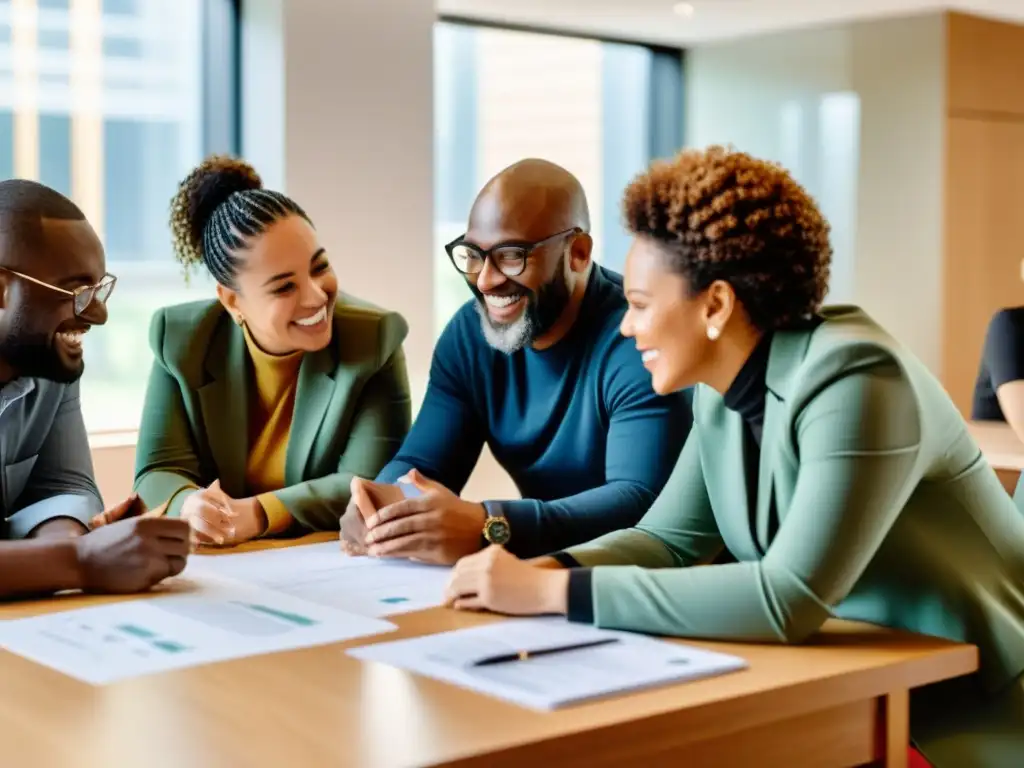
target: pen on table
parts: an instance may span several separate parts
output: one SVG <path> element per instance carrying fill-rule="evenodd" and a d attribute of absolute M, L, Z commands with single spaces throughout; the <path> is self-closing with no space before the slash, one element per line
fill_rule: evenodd
<path fill-rule="evenodd" d="M 526 650 L 487 657 L 474 662 L 472 666 L 484 666 L 514 661 L 520 661 L 536 657 L 555 654 L 569 651 L 585 649 L 619 642 L 619 638 L 606 638 L 598 640 L 531 651 Z"/>

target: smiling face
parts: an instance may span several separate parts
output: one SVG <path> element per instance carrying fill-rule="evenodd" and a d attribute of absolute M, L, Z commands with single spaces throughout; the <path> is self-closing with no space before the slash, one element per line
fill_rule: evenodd
<path fill-rule="evenodd" d="M 82 335 L 94 325 L 103 325 L 108 317 L 105 305 L 95 301 L 76 316 L 73 297 L 64 292 L 99 283 L 105 275 L 105 256 L 99 239 L 87 221 L 42 219 L 27 225 L 20 236 L 0 242 L 3 252 L 3 263 L 9 271 L 0 271 L 3 300 L 0 312 L 0 379 L 9 380 L 18 376 L 36 377 L 66 383 L 76 381 L 84 371 Z"/>
<path fill-rule="evenodd" d="M 531 248 L 533 243 L 516 245 L 516 249 L 529 250 L 524 273 L 508 277 L 488 258 L 479 274 L 466 276 L 470 287 L 476 297 L 484 334 L 491 346 L 510 354 L 529 345 L 553 327 L 568 305 L 571 292 L 571 236 L 567 235 Z M 504 261 L 499 247 L 493 258 L 500 263 Z M 477 245 L 481 243 L 472 241 L 467 238 L 467 242 Z"/>
<path fill-rule="evenodd" d="M 667 394 L 691 386 L 704 378 L 713 354 L 713 342 L 708 339 L 707 330 L 710 324 L 719 327 L 721 310 L 711 291 L 692 296 L 689 286 L 683 276 L 667 268 L 667 261 L 659 246 L 648 238 L 638 237 L 634 241 L 627 258 L 624 274 L 624 287 L 629 305 L 620 327 L 622 335 L 633 339 L 652 378 L 652 388 L 659 394 Z M 721 290 L 716 283 L 715 290 Z"/>
<path fill-rule="evenodd" d="M 302 216 L 290 215 L 271 224 L 262 235 L 252 239 L 247 249 L 238 255 L 241 261 L 235 289 L 218 285 L 218 296 L 229 312 L 243 318 L 254 340 L 267 353 L 279 355 L 299 351 L 319 351 L 331 342 L 334 310 L 338 291 L 337 278 L 312 226 Z"/>
<path fill-rule="evenodd" d="M 478 255 L 472 273 L 464 275 L 476 299 L 484 336 L 492 347 L 508 354 L 539 343 L 542 338 L 565 332 L 557 327 L 569 308 L 578 283 L 588 272 L 593 241 L 585 231 L 587 220 L 582 193 L 559 178 L 552 180 L 527 174 L 527 178 L 491 182 L 479 195 L 470 213 L 468 229 L 461 242 L 475 253 L 490 252 L 481 263 Z"/>

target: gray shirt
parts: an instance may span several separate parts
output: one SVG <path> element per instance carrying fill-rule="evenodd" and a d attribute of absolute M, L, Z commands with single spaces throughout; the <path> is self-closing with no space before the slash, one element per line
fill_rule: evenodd
<path fill-rule="evenodd" d="M 73 518 L 87 525 L 92 516 L 103 510 L 103 504 L 94 477 L 91 455 L 81 409 L 78 383 L 65 384 L 39 379 L 22 378 L 0 387 L 0 506 L 3 516 L 0 538 L 13 539 L 23 538 L 42 522 L 61 517 Z"/>

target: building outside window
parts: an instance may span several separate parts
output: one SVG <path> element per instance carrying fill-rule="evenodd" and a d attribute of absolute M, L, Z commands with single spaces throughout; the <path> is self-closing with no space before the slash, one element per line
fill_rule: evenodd
<path fill-rule="evenodd" d="M 169 203 L 178 182 L 204 156 L 203 111 L 203 0 L 0 0 L 0 178 L 18 177 L 39 180 L 73 199 L 83 210 L 105 244 L 108 270 L 119 279 L 108 306 L 109 320 L 105 327 L 92 329 L 85 338 L 86 373 L 82 380 L 83 412 L 90 432 L 137 429 L 151 361 L 147 332 L 152 313 L 161 306 L 213 295 L 210 281 L 196 277 L 188 287 L 172 257 L 168 223 Z"/>

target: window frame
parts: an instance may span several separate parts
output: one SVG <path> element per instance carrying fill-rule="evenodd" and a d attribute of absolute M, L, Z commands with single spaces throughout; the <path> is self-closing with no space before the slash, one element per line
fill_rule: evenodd
<path fill-rule="evenodd" d="M 476 32 L 524 34 L 556 41 L 581 42 L 600 45 L 605 53 L 602 59 L 602 100 L 625 98 L 634 105 L 628 115 L 602 110 L 602 134 L 611 136 L 622 130 L 632 131 L 628 158 L 614 148 L 615 142 L 602 142 L 603 195 L 600 205 L 600 218 L 610 226 L 602 239 L 605 266 L 617 271 L 623 270 L 628 237 L 610 223 L 621 218 L 619 193 L 640 168 L 657 159 L 672 157 L 685 146 L 685 48 L 553 28 L 482 20 L 462 15 L 440 13 L 435 18 L 435 77 L 446 74 L 437 67 L 455 66 L 454 61 L 475 56 Z M 460 105 L 450 105 L 460 110 L 459 119 L 435 115 L 435 156 L 435 194 L 441 197 L 435 200 L 435 240 L 441 235 L 442 242 L 456 232 L 440 233 L 436 229 L 443 220 L 449 229 L 448 219 L 437 215 L 443 210 L 449 213 L 454 201 L 465 199 L 466 211 L 477 191 L 466 188 L 467 174 L 475 176 L 475 171 L 466 165 L 466 154 L 476 154 L 478 136 L 462 127 L 476 119 Z M 434 335 L 440 334 L 450 317 L 451 288 L 435 289 Z M 642 82 L 631 84 L 627 90 L 619 74 L 632 72 L 632 51 L 644 52 L 647 62 Z M 462 73 L 459 88 L 470 90 L 476 87 L 473 73 Z M 634 127 L 637 118 L 643 119 L 644 128 Z M 440 27 L 446 29 L 443 37 L 437 33 Z"/>
<path fill-rule="evenodd" d="M 468 27 L 509 31 L 643 47 L 652 52 L 653 60 L 649 96 L 649 122 L 648 153 L 651 159 L 670 156 L 685 146 L 686 49 L 633 39 L 620 38 L 563 29 L 492 21 L 455 14 L 441 14 L 436 17 L 437 22 Z"/>
<path fill-rule="evenodd" d="M 217 153 L 237 155 L 241 149 L 242 100 L 241 69 L 242 0 L 202 0 L 202 51 L 203 89 L 202 97 L 203 151 L 205 155 Z"/>
<path fill-rule="evenodd" d="M 203 155 L 220 154 L 239 155 L 241 148 L 242 104 L 241 17 L 243 0 L 202 0 L 200 11 L 202 22 L 200 53 L 203 85 L 202 89 L 201 150 Z M 117 429 L 89 429 L 87 433 L 93 449 L 111 449 L 134 446 L 138 433 L 138 423 L 134 426 Z"/>

